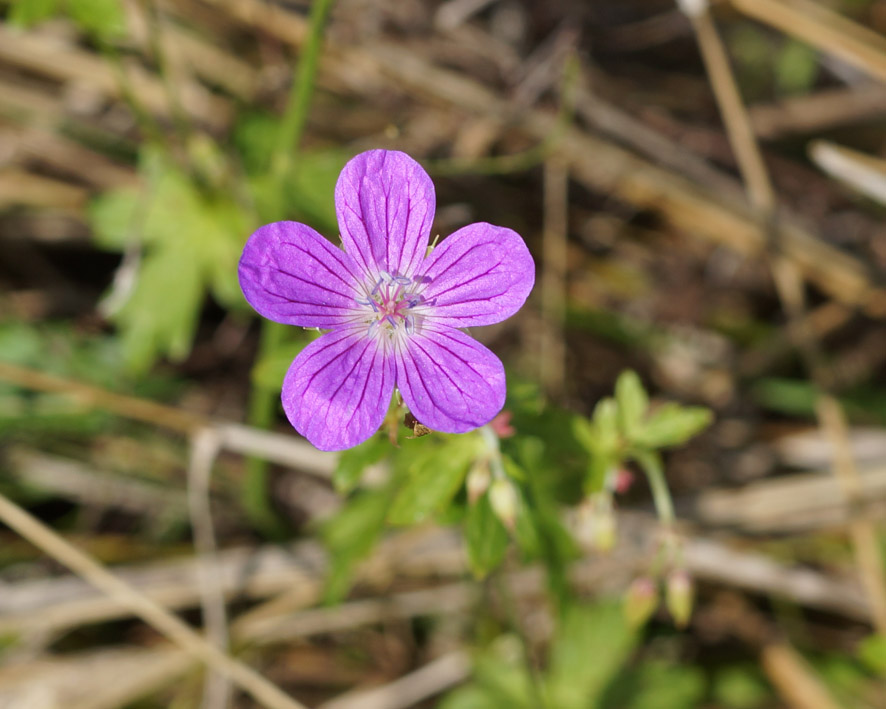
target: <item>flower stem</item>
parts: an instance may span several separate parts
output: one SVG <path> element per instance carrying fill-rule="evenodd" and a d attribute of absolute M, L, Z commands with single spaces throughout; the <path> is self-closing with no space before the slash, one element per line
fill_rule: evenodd
<path fill-rule="evenodd" d="M 499 437 L 488 424 L 483 426 L 479 429 L 489 452 L 489 459 L 490 469 L 495 479 L 502 479 L 507 477 L 502 460 Z"/>
<path fill-rule="evenodd" d="M 673 525 L 675 518 L 673 505 L 669 489 L 666 481 L 660 456 L 654 452 L 645 451 L 640 453 L 635 453 L 634 457 L 640 465 L 647 477 L 658 516 L 665 528 L 670 529 Z"/>

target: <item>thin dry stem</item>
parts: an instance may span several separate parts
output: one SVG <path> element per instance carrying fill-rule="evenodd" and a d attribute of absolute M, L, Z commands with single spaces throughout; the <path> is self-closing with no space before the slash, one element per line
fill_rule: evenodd
<path fill-rule="evenodd" d="M 212 466 L 221 446 L 220 437 L 214 429 L 206 428 L 194 435 L 191 441 L 191 455 L 188 471 L 188 501 L 195 547 L 199 562 L 200 591 L 202 616 L 208 640 L 222 652 L 226 652 L 229 643 L 225 598 L 220 586 L 217 582 L 218 568 L 216 557 L 217 548 L 210 504 L 210 486 Z M 202 706 L 206 709 L 223 709 L 230 704 L 232 686 L 229 677 L 214 671 L 208 673 L 205 680 Z"/>
<path fill-rule="evenodd" d="M 568 168 L 557 157 L 545 161 L 544 172 L 544 202 L 543 267 L 541 287 L 542 314 L 545 325 L 541 339 L 540 368 L 540 379 L 546 390 L 553 395 L 562 393 L 565 381 L 565 349 L 563 325 L 566 297 L 568 205 Z"/>
<path fill-rule="evenodd" d="M 267 709 L 306 709 L 303 705 L 290 697 L 250 667 L 230 657 L 209 643 L 191 628 L 164 608 L 115 576 L 94 559 L 78 549 L 5 496 L 0 495 L 0 520 L 27 540 L 111 598 L 123 605 L 178 646 L 213 669 L 229 678 Z"/>

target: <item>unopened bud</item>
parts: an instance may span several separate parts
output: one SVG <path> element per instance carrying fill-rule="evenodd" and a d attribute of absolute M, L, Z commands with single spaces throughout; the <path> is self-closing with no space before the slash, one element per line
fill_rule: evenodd
<path fill-rule="evenodd" d="M 623 494 L 629 491 L 633 484 L 635 479 L 634 475 L 631 471 L 624 468 L 620 468 L 615 472 L 613 486 L 615 493 L 619 494 Z"/>
<path fill-rule="evenodd" d="M 669 574 L 666 586 L 666 605 L 674 621 L 676 627 L 681 629 L 686 627 L 692 614 L 694 602 L 694 586 L 691 578 L 685 569 L 677 569 Z"/>
<path fill-rule="evenodd" d="M 517 493 L 512 483 L 505 478 L 499 478 L 494 480 L 489 488 L 489 501 L 493 511 L 507 529 L 513 531 L 516 519 L 518 503 Z"/>
<path fill-rule="evenodd" d="M 625 595 L 624 612 L 628 624 L 633 628 L 639 628 L 646 624 L 659 605 L 659 597 L 657 584 L 651 577 L 637 577 L 629 587 Z"/>
<path fill-rule="evenodd" d="M 491 481 L 491 474 L 488 466 L 485 462 L 481 462 L 474 465 L 469 472 L 466 481 L 466 486 L 469 504 L 473 505 L 488 489 Z"/>
<path fill-rule="evenodd" d="M 503 410 L 492 419 L 489 423 L 490 426 L 499 438 L 507 438 L 513 436 L 515 433 L 515 429 L 510 424 L 512 416 L 512 412 L 508 410 Z"/>
<path fill-rule="evenodd" d="M 593 494 L 584 500 L 577 510 L 577 532 L 580 542 L 589 547 L 601 552 L 608 552 L 614 547 L 616 540 L 616 522 L 612 504 L 612 498 L 607 492 Z"/>

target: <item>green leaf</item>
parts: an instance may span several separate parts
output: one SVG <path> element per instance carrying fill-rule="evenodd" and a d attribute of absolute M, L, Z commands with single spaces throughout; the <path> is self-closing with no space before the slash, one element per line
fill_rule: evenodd
<path fill-rule="evenodd" d="M 279 130 L 279 118 L 267 112 L 249 111 L 243 111 L 238 117 L 233 130 L 232 138 L 238 154 L 241 158 L 246 169 L 250 174 L 257 175 L 266 170 L 270 162 L 276 143 Z"/>
<path fill-rule="evenodd" d="M 335 209 L 334 192 L 339 175 L 350 156 L 342 151 L 333 150 L 300 153 L 292 174 L 287 182 L 287 194 L 292 198 L 292 206 L 309 221 L 314 223 L 327 234 L 338 234 L 338 223 Z"/>
<path fill-rule="evenodd" d="M 624 619 L 620 605 L 616 603 L 602 603 L 592 606 L 571 605 L 565 609 L 551 645 L 551 658 L 546 684 L 548 705 L 560 709 L 583 709 L 599 705 L 599 700 L 607 686 L 623 668 L 637 642 L 637 636 Z"/>
<path fill-rule="evenodd" d="M 678 666 L 660 661 L 648 661 L 636 671 L 629 674 L 629 681 L 631 697 L 628 702 L 605 703 L 613 709 L 682 709 L 700 706 L 705 692 L 705 680 L 703 672 L 697 667 Z"/>
<path fill-rule="evenodd" d="M 861 641 L 858 649 L 859 659 L 871 670 L 881 676 L 886 677 L 886 636 L 879 634 L 872 634 Z"/>
<path fill-rule="evenodd" d="M 818 53 L 808 45 L 793 39 L 788 39 L 779 53 L 775 65 L 775 73 L 776 85 L 783 94 L 795 94 L 807 92 L 815 83 L 818 73 Z"/>
<path fill-rule="evenodd" d="M 28 28 L 42 21 L 50 18 L 57 12 L 59 4 L 59 0 L 15 0 L 12 5 L 7 20 L 11 25 L 24 28 Z"/>
<path fill-rule="evenodd" d="M 509 635 L 499 637 L 485 652 L 476 657 L 474 671 L 477 684 L 485 689 L 490 696 L 496 698 L 499 707 L 506 707 L 510 709 L 537 709 L 537 703 L 533 701 L 533 680 L 527 672 L 527 661 L 516 637 Z"/>
<path fill-rule="evenodd" d="M 344 451 L 340 454 L 336 468 L 333 474 L 333 483 L 337 491 L 342 494 L 346 494 L 353 490 L 359 483 L 366 469 L 370 466 L 377 463 L 393 450 L 390 441 L 382 435 L 376 435 L 356 447 Z"/>
<path fill-rule="evenodd" d="M 764 378 L 756 381 L 752 387 L 751 393 L 755 401 L 760 405 L 773 411 L 795 416 L 806 416 L 810 417 L 814 414 L 816 401 L 818 396 L 818 390 L 812 382 L 780 378 Z"/>
<path fill-rule="evenodd" d="M 206 293 L 210 291 L 219 303 L 225 306 L 245 306 L 237 284 L 236 265 L 250 225 L 235 203 L 202 190 L 160 151 L 149 146 L 143 150 L 139 168 L 147 184 L 141 193 L 128 189 L 105 194 L 93 203 L 90 214 L 97 239 L 104 247 L 123 250 L 134 242 L 142 246 L 142 258 L 129 299 L 109 317 L 120 327 L 126 358 L 134 372 L 143 372 L 161 355 L 178 361 L 188 355 Z"/>
<path fill-rule="evenodd" d="M 370 552 L 377 542 L 385 526 L 385 517 L 390 501 L 391 491 L 387 488 L 363 493 L 349 499 L 344 507 L 333 517 L 325 522 L 321 530 L 321 535 L 330 551 L 331 566 L 324 596 L 327 602 L 338 601 L 347 594 L 355 564 Z"/>
<path fill-rule="evenodd" d="M 646 422 L 638 435 L 634 438 L 633 443 L 640 447 L 655 449 L 682 444 L 707 427 L 712 422 L 712 414 L 709 409 L 701 407 L 684 407 L 675 403 L 666 403 L 657 409 Z"/>
<path fill-rule="evenodd" d="M 291 328 L 291 331 L 297 335 L 297 340 L 289 339 L 280 346 L 265 354 L 256 362 L 251 372 L 251 381 L 254 386 L 269 389 L 278 389 L 282 387 L 282 382 L 294 359 L 309 343 L 308 337 L 297 329 Z"/>
<path fill-rule="evenodd" d="M 397 525 L 417 524 L 447 506 L 462 484 L 470 464 L 479 453 L 478 447 L 479 439 L 475 436 L 458 436 L 445 439 L 445 443 L 435 445 L 428 440 L 412 457 L 408 464 L 407 479 L 396 495 L 388 515 L 389 523 Z"/>
<path fill-rule="evenodd" d="M 201 270 L 197 256 L 187 241 L 183 240 L 177 247 L 164 247 L 155 250 L 140 269 L 136 286 L 130 298 L 112 318 L 120 327 L 122 341 L 129 368 L 135 372 L 145 372 L 160 354 L 165 354 L 174 360 L 181 360 L 189 353 L 202 301 Z"/>
<path fill-rule="evenodd" d="M 486 494 L 468 508 L 464 528 L 465 541 L 467 548 L 469 564 L 474 575 L 480 579 L 498 566 L 504 558 L 508 543 L 508 535 L 503 525 L 493 511 Z"/>
<path fill-rule="evenodd" d="M 614 399 L 606 397 L 598 402 L 593 413 L 595 450 L 599 452 L 613 452 L 619 446 L 619 424 L 620 414 L 619 407 Z"/>
<path fill-rule="evenodd" d="M 717 672 L 714 679 L 712 690 L 713 698 L 717 705 L 729 709 L 754 709 L 763 705 L 771 699 L 772 693 L 767 687 L 758 668 L 748 664 L 748 666 L 729 666 Z"/>
<path fill-rule="evenodd" d="M 620 442 L 619 427 L 620 408 L 613 398 L 604 398 L 597 403 L 593 415 L 593 420 L 589 425 L 579 419 L 574 420 L 574 431 L 577 437 L 588 450 L 587 472 L 584 479 L 583 489 L 586 494 L 598 492 L 603 488 L 607 476 L 611 469 L 619 464 L 622 455 Z"/>
<path fill-rule="evenodd" d="M 89 204 L 87 212 L 93 232 L 93 238 L 100 247 L 110 250 L 121 251 L 138 238 L 141 233 L 139 207 L 144 207 L 144 199 L 137 189 L 126 188 L 106 192 L 98 196 Z"/>
<path fill-rule="evenodd" d="M 590 421 L 580 416 L 576 416 L 572 421 L 573 432 L 577 441 L 586 449 L 589 454 L 594 452 L 597 448 L 598 444 L 596 434 L 596 429 Z"/>
<path fill-rule="evenodd" d="M 500 697 L 486 688 L 475 685 L 470 685 L 465 687 L 461 687 L 448 694 L 436 705 L 437 709 L 501 709 Z"/>
<path fill-rule="evenodd" d="M 125 16 L 119 0 L 67 0 L 67 11 L 73 21 L 85 32 L 101 40 L 109 40 L 124 34 L 126 29 Z"/>
<path fill-rule="evenodd" d="M 618 420 L 620 429 L 624 436 L 631 441 L 641 428 L 643 419 L 649 404 L 647 395 L 637 374 L 630 370 L 626 370 L 618 377 L 615 388 L 615 396 L 618 409 Z"/>

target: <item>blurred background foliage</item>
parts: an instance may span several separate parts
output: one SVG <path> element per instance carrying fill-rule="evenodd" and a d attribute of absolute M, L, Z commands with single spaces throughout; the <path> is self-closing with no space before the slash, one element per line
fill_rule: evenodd
<path fill-rule="evenodd" d="M 715 98 L 722 85 L 698 54 L 707 26 L 666 0 L 595 1 L 453 0 L 368 3 L 361 0 L 5 0 L 0 10 L 0 491 L 144 592 L 166 604 L 307 706 L 368 707 L 367 687 L 386 685 L 386 707 L 489 708 L 886 707 L 882 512 L 886 478 L 883 199 L 886 102 L 886 2 L 880 0 L 737 0 L 714 3 L 713 18 L 779 201 L 770 222 L 746 206 L 744 170 Z M 503 357 L 510 381 L 506 410 L 489 428 L 459 436 L 429 433 L 408 420 L 396 399 L 380 434 L 342 455 L 320 454 L 298 440 L 279 410 L 279 385 L 292 359 L 317 334 L 258 321 L 240 295 L 235 269 L 245 239 L 258 225 L 287 218 L 308 223 L 338 243 L 332 191 L 343 164 L 358 151 L 378 147 L 406 150 L 428 167 L 439 193 L 434 236 L 478 220 L 506 225 L 523 234 L 538 264 L 538 289 L 520 314 L 504 324 L 471 332 Z M 0 556 L 0 705 L 63 707 L 253 706 L 250 700 L 180 656 L 158 634 L 4 528 Z M 848 416 L 844 438 L 835 442 L 816 426 L 826 395 Z M 772 282 L 782 256 L 802 277 L 799 312 Z M 849 496 L 831 452 L 843 443 L 859 475 Z M 211 480 L 201 482 L 198 437 L 218 435 Z"/>

